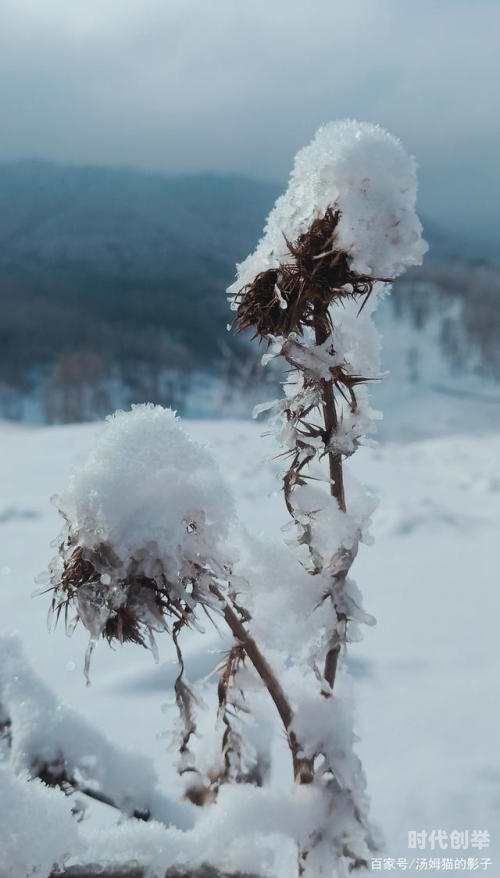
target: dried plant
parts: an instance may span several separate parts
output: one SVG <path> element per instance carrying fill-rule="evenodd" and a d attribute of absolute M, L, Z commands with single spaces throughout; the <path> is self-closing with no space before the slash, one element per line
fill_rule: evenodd
<path fill-rule="evenodd" d="M 251 616 L 239 602 L 230 552 L 219 542 L 231 515 L 231 503 L 210 457 L 187 438 L 170 411 L 151 406 L 137 406 L 129 414 L 119 413 L 109 420 L 101 443 L 95 451 L 96 467 L 105 473 L 106 489 L 102 487 L 102 474 L 83 470 L 63 496 L 54 499 L 66 523 L 55 544 L 58 550 L 46 573 L 38 577 L 39 593 L 52 592 L 51 615 L 56 622 L 62 617 L 70 633 L 80 621 L 91 634 L 84 664 L 88 683 L 92 652 L 100 638 L 111 644 L 133 643 L 150 648 L 157 654 L 155 635 L 164 631 L 171 637 L 176 653 L 179 671 L 174 687 L 180 722 L 178 731 L 179 773 L 184 779 L 186 798 L 200 806 L 213 802 L 221 785 L 228 782 L 260 784 L 265 771 L 263 761 L 245 738 L 244 715 L 249 709 L 237 680 L 239 669 L 248 655 L 278 708 L 287 731 L 293 714 L 277 677 L 247 629 Z M 221 669 L 219 713 L 223 728 L 220 764 L 206 771 L 199 770 L 191 743 L 197 736 L 197 713 L 203 701 L 186 678 L 181 636 L 185 627 L 202 631 L 201 614 L 218 627 L 224 620 L 236 641 Z M 149 517 L 143 506 L 144 476 L 137 480 L 138 499 L 134 499 L 131 483 L 127 504 L 108 504 L 109 495 L 122 492 L 123 473 L 109 470 L 115 459 L 129 460 L 132 467 L 141 466 L 133 430 L 137 430 L 148 464 L 151 448 L 167 493 L 177 479 L 181 495 L 167 516 L 174 531 L 162 542 L 143 538 L 127 523 L 136 516 Z M 177 458 L 179 451 L 191 456 L 188 473 L 184 477 Z M 158 419 L 170 433 L 174 454 L 161 434 L 155 435 Z M 156 495 L 160 491 L 154 466 L 148 470 L 148 479 Z M 158 528 L 154 515 L 148 528 Z M 202 483 L 207 492 L 204 510 Z"/>
<path fill-rule="evenodd" d="M 254 253 L 239 267 L 238 278 L 229 291 L 236 332 L 250 331 L 271 350 L 262 360 L 280 357 L 290 369 L 283 398 L 256 408 L 255 414 L 269 410 L 287 468 L 282 477 L 285 505 L 294 523 L 300 561 L 317 581 L 318 607 L 331 606 L 330 622 L 312 650 L 311 659 L 318 683 L 318 696 L 331 704 L 331 715 L 324 718 L 327 726 L 343 710 L 335 695 L 340 653 L 350 640 L 358 639 L 357 623 L 373 624 L 375 620 L 363 610 L 359 592 L 349 576 L 361 540 L 366 539 L 367 510 L 350 508 L 344 481 L 343 460 L 352 455 L 373 429 L 373 415 L 367 403 L 366 384 L 380 378 L 370 312 L 395 278 L 409 265 L 420 262 L 426 246 L 420 239 L 421 227 L 413 211 L 416 190 L 414 169 L 397 142 L 383 144 L 393 156 L 386 166 L 387 179 L 373 177 L 380 160 L 380 142 L 387 136 L 378 129 L 363 132 L 353 123 L 321 128 L 315 140 L 298 155 L 288 189 L 268 218 L 265 234 Z M 307 770 L 295 774 L 298 783 L 310 783 L 323 790 L 330 814 L 350 813 L 351 836 L 344 835 L 341 819 L 336 827 L 321 826 L 299 852 L 299 874 L 319 875 L 314 864 L 325 844 L 333 851 L 333 868 L 341 868 L 341 858 L 348 862 L 350 871 L 368 867 L 367 854 L 377 848 L 377 840 L 369 823 L 363 771 L 352 749 L 354 738 L 342 744 L 328 739 L 327 731 L 320 740 L 308 735 L 299 711 L 292 723 Z M 359 141 L 363 134 L 373 139 L 375 163 L 370 154 L 360 158 Z M 335 748 L 347 746 L 351 754 L 340 757 Z M 328 180 L 332 182 L 332 200 L 328 202 Z M 344 770 L 346 766 L 351 778 L 346 784 Z M 398 164 L 402 179 L 393 175 Z"/>
<path fill-rule="evenodd" d="M 349 363 L 336 361 L 334 305 L 342 307 L 346 299 L 354 302 L 361 312 L 377 281 L 386 283 L 388 279 L 360 275 L 350 269 L 347 254 L 336 246 L 336 231 L 341 212 L 330 209 L 294 242 L 286 241 L 287 257 L 277 268 L 261 273 L 233 297 L 237 312 L 235 327 L 239 332 L 251 329 L 269 348 L 272 344 L 295 373 L 295 391 L 273 405 L 288 437 L 294 437 L 281 456 L 292 459 L 283 477 L 284 500 L 298 530 L 298 543 L 308 547 L 311 575 L 327 574 L 322 599 L 331 601 L 333 609 L 332 629 L 323 659 L 323 697 L 332 698 L 340 650 L 348 639 L 348 623 L 361 618 L 370 623 L 371 619 L 345 590 L 346 580 L 358 550 L 359 532 L 348 549 L 341 546 L 334 557 L 323 557 L 316 547 L 314 538 L 316 510 L 307 513 L 295 502 L 296 490 L 313 478 L 310 471 L 312 462 L 328 458 L 328 488 L 342 513 L 347 512 L 343 473 L 343 458 L 354 451 L 362 436 L 351 437 L 352 447 L 348 451 L 339 435 L 342 403 L 354 419 L 358 412 L 357 387 L 369 380 L 353 373 Z M 342 788 L 327 754 L 316 751 L 306 756 L 296 777 L 299 783 L 312 783 L 315 777 L 329 778 L 324 785 L 334 810 L 341 800 L 362 828 L 368 850 L 377 850 L 377 844 L 363 809 L 358 806 L 355 795 Z M 350 871 L 368 867 L 367 858 L 345 844 L 341 853 L 350 863 Z M 299 855 L 299 874 L 305 874 L 311 850 L 322 842 L 320 832 Z M 309 330 L 312 334 L 312 345 L 301 341 Z"/>
<path fill-rule="evenodd" d="M 360 275 L 349 268 L 348 254 L 336 246 L 336 232 L 341 212 L 330 207 L 323 217 L 315 219 L 308 230 L 300 235 L 295 243 L 286 241 L 289 258 L 274 269 L 258 275 L 253 284 L 247 285 L 233 298 L 237 305 L 235 328 L 239 332 L 249 329 L 269 346 L 279 341 L 279 354 L 300 375 L 300 389 L 275 406 L 289 431 L 293 428 L 295 443 L 282 454 L 292 460 L 283 478 L 284 495 L 287 508 L 300 529 L 302 542 L 310 547 L 313 574 L 323 572 L 325 560 L 318 557 L 311 539 L 311 521 L 304 524 L 303 516 L 296 514 L 293 497 L 295 487 L 307 484 L 309 466 L 316 459 L 328 458 L 330 492 L 343 512 L 347 512 L 342 464 L 343 458 L 354 451 L 362 436 L 354 436 L 352 449 L 343 448 L 339 434 L 339 411 L 344 403 L 353 417 L 358 413 L 357 387 L 373 379 L 353 374 L 349 364 L 336 362 L 333 306 L 349 299 L 357 303 L 361 312 L 376 282 L 389 283 L 390 279 Z M 346 623 L 349 617 L 336 603 L 337 596 L 342 597 L 343 585 L 357 552 L 357 541 L 352 548 L 327 561 L 331 577 L 331 596 L 336 611 L 337 623 Z M 325 663 L 325 679 L 333 688 L 340 644 L 346 640 L 335 631 Z M 304 345 L 300 340 L 308 328 L 313 332 L 314 346 Z M 323 355 L 315 361 L 315 348 Z M 272 284 L 272 298 L 268 295 Z"/>
<path fill-rule="evenodd" d="M 375 282 L 382 279 L 360 274 L 350 269 L 348 255 L 337 245 L 337 228 L 341 212 L 329 207 L 323 216 L 315 219 L 307 230 L 293 242 L 285 239 L 289 257 L 276 268 L 261 272 L 233 298 L 238 307 L 235 325 L 237 331 L 253 330 L 254 336 L 270 342 L 274 336 L 287 336 L 294 332 L 302 336 L 306 327 L 310 327 L 315 331 L 318 344 L 325 340 L 332 330 L 330 308 L 333 303 L 347 299 L 363 297 L 365 302 L 371 293 Z"/>
<path fill-rule="evenodd" d="M 237 332 L 250 330 L 270 349 L 264 358 L 281 357 L 289 371 L 283 398 L 256 408 L 270 410 L 286 469 L 283 475 L 283 496 L 295 530 L 296 568 L 309 582 L 305 588 L 310 644 L 296 643 L 279 659 L 273 636 L 266 638 L 258 624 L 269 607 L 252 602 L 253 570 L 242 570 L 229 540 L 235 510 L 210 455 L 183 434 L 173 413 L 154 406 L 139 406 L 111 418 L 89 464 L 76 475 L 57 506 L 67 522 L 42 590 L 53 590 L 52 609 L 56 619 L 72 610 L 90 634 L 85 670 L 98 639 L 155 647 L 154 633 L 167 632 L 173 640 L 179 668 L 174 690 L 180 717 L 179 764 L 187 798 L 199 806 L 216 806 L 230 785 L 262 787 L 268 780 L 267 757 L 251 744 L 246 723 L 252 712 L 248 675 L 258 680 L 274 704 L 289 746 L 295 784 L 291 799 L 314 813 L 314 824 L 292 836 L 298 850 L 298 874 L 315 878 L 364 869 L 380 842 L 369 821 L 364 772 L 355 752 L 351 713 L 339 692 L 339 659 L 348 642 L 358 638 L 357 624 L 374 624 L 349 573 L 361 541 L 366 538 L 371 503 L 353 503 L 344 483 L 344 464 L 374 428 L 365 385 L 380 378 L 371 312 L 395 276 L 421 260 L 425 247 L 414 208 L 416 188 L 414 164 L 394 138 L 377 128 L 348 122 L 320 129 L 314 141 L 299 154 L 287 193 L 275 204 L 259 247 L 242 265 L 230 293 Z M 200 629 L 203 616 L 232 633 L 233 642 L 217 671 L 220 750 L 216 764 L 204 770 L 198 765 L 195 748 L 201 699 L 186 677 L 180 636 L 186 627 Z M 265 588 L 286 591 L 279 567 Z"/>

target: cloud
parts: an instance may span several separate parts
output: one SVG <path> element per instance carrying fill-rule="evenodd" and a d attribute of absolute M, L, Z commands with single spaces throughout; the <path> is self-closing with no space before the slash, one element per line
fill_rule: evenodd
<path fill-rule="evenodd" d="M 472 203 L 479 223 L 497 210 L 492 179 L 498 164 L 500 118 L 496 110 L 499 66 L 497 41 L 500 28 L 500 4 L 486 0 L 405 0 L 250 0 L 70 0 L 3 0 L 0 15 L 0 105 L 2 109 L 1 157 L 42 156 L 75 161 L 123 164 L 175 172 L 208 169 L 285 178 L 296 150 L 309 140 L 320 123 L 343 115 L 381 123 L 402 139 L 422 165 L 422 199 L 426 208 L 445 221 L 456 222 Z"/>

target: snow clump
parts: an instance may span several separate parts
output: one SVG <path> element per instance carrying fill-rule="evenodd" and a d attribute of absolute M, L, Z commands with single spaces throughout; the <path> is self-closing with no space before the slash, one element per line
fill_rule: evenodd
<path fill-rule="evenodd" d="M 420 265 L 429 245 L 422 239 L 422 227 L 415 210 L 417 190 L 416 160 L 408 155 L 400 141 L 379 126 L 350 120 L 344 120 L 323 125 L 310 143 L 298 152 L 287 191 L 278 199 L 267 220 L 265 232 L 256 249 L 238 268 L 238 278 L 228 291 L 233 297 L 232 308 L 238 308 L 237 294 L 260 273 L 290 262 L 292 258 L 288 245 L 308 230 L 315 219 L 324 215 L 329 208 L 339 211 L 340 217 L 336 232 L 336 247 L 347 253 L 350 267 L 357 274 L 392 280 L 412 265 Z"/>

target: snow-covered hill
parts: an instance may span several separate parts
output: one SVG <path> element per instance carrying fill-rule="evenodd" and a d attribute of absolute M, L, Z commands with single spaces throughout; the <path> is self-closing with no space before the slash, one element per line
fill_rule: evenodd
<path fill-rule="evenodd" d="M 233 391 L 226 392 L 223 383 L 237 371 L 237 362 L 221 357 L 232 342 L 226 328 L 230 315 L 224 290 L 234 277 L 235 263 L 253 249 L 262 232 L 264 221 L 281 187 L 275 184 L 241 178 L 205 175 L 174 177 L 103 168 L 82 168 L 39 162 L 0 163 L 0 300 L 3 308 L 0 329 L 0 417 L 38 421 L 90 420 L 131 402 L 155 401 L 195 416 L 241 414 L 252 407 L 252 398 L 240 405 L 246 387 L 234 380 Z M 391 416 L 382 427 L 383 435 L 397 437 L 436 435 L 463 429 L 500 429 L 498 377 L 498 295 L 500 276 L 494 269 L 479 268 L 475 251 L 429 223 L 423 223 L 430 246 L 423 269 L 407 273 L 381 308 L 379 323 L 384 335 L 384 367 L 392 372 L 391 384 L 375 392 L 375 398 Z"/>
<path fill-rule="evenodd" d="M 0 162 L 0 265 L 25 264 L 78 266 L 104 274 L 141 276 L 145 278 L 208 270 L 215 264 L 231 265 L 243 259 L 261 235 L 265 219 L 275 200 L 283 190 L 283 184 L 242 177 L 207 174 L 172 176 L 94 166 L 73 166 L 41 161 Z M 425 221 L 425 233 L 431 247 L 426 261 L 453 263 L 486 257 L 476 247 L 457 240 L 431 221 Z"/>
<path fill-rule="evenodd" d="M 208 273 L 218 264 L 225 268 L 246 255 L 246 251 L 261 230 L 264 219 L 280 191 L 280 185 L 239 177 L 205 174 L 172 177 L 122 169 L 68 166 L 47 162 L 23 162 L 0 163 L 0 265 L 37 265 L 52 268 L 77 266 L 100 275 L 141 277 L 145 280 L 172 275 Z"/>
<path fill-rule="evenodd" d="M 448 855 L 492 858 L 491 876 L 500 869 L 498 735 L 500 680 L 497 627 L 500 613 L 499 564 L 496 540 L 500 518 L 500 434 L 474 437 L 464 434 L 361 450 L 353 459 L 354 472 L 381 498 L 373 529 L 375 545 L 363 548 L 355 564 L 355 576 L 365 595 L 365 607 L 379 619 L 376 628 L 368 630 L 362 643 L 351 646 L 347 665 L 354 678 L 358 710 L 359 752 L 366 767 L 375 818 L 386 835 L 386 857 L 434 856 L 431 850 L 414 852 L 408 849 L 408 830 L 489 830 L 492 844 L 488 850 L 453 851 Z M 60 529 L 56 514 L 48 497 L 63 487 L 72 468 L 85 457 L 99 426 L 36 428 L 3 423 L 0 427 L 0 612 L 3 631 L 17 631 L 30 661 L 63 701 L 70 703 L 118 743 L 132 747 L 152 758 L 168 794 L 179 788 L 166 740 L 157 736 L 171 724 L 173 696 L 174 654 L 168 638 L 160 639 L 160 664 L 156 667 L 150 654 L 136 647 L 112 651 L 101 645 L 95 654 L 91 689 L 86 689 L 82 669 L 86 636 L 79 629 L 70 640 L 61 627 L 50 635 L 45 628 L 47 598 L 30 598 L 34 578 L 53 554 L 49 544 Z M 261 438 L 262 425 L 244 421 L 190 422 L 191 435 L 214 448 L 237 501 L 239 515 L 249 529 L 282 541 L 286 516 L 279 490 L 278 463 L 261 461 L 275 450 L 271 437 Z M 193 680 L 205 677 L 225 644 L 212 632 L 207 632 L 203 649 L 198 638 L 188 648 L 188 674 Z M 116 822 L 115 813 L 103 806 L 91 808 L 82 831 Z M 427 407 L 428 419 L 437 415 Z"/>

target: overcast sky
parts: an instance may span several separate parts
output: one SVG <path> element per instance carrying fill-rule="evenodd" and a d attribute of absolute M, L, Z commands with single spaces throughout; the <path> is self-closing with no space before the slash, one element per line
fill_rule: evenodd
<path fill-rule="evenodd" d="M 345 116 L 379 123 L 401 138 L 421 164 L 421 208 L 447 226 L 496 239 L 499 213 L 500 92 L 500 2 L 496 0 L 221 0 L 0 0 L 0 159 L 37 156 L 79 162 L 134 166 L 169 172 L 211 170 L 285 179 L 297 149 L 310 140 L 320 123 Z"/>

